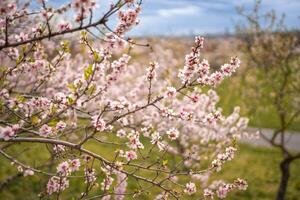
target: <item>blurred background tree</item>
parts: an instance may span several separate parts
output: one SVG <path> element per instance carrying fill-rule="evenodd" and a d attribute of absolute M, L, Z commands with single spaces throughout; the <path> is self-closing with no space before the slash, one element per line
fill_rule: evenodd
<path fill-rule="evenodd" d="M 247 105 L 251 107 L 251 112 L 262 113 L 266 107 L 273 110 L 278 121 L 279 126 L 273 132 L 271 136 L 262 134 L 260 135 L 273 146 L 280 149 L 282 153 L 282 161 L 280 162 L 281 178 L 277 193 L 276 200 L 283 200 L 285 196 L 290 175 L 290 166 L 293 161 L 300 158 L 300 153 L 293 152 L 286 148 L 286 144 L 289 139 L 287 136 L 287 130 L 291 129 L 291 125 L 300 118 L 300 59 L 299 36 L 299 32 L 295 30 L 288 30 L 284 23 L 284 15 L 278 17 L 274 11 L 260 14 L 260 5 L 261 1 L 256 1 L 255 5 L 252 11 L 248 13 L 242 8 L 238 9 L 240 14 L 246 19 L 246 23 L 242 26 L 238 26 L 237 31 L 238 35 L 242 42 L 240 48 L 244 56 L 244 65 L 247 66 L 243 72 L 241 81 L 243 81 L 244 88 L 242 90 L 245 100 L 248 101 Z"/>

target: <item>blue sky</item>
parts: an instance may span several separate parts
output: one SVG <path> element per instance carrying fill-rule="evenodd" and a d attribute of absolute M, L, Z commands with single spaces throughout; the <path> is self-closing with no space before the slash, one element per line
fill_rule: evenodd
<path fill-rule="evenodd" d="M 143 0 L 143 11 L 140 17 L 141 23 L 138 27 L 131 31 L 130 35 L 177 35 L 200 34 L 209 34 L 222 33 L 226 30 L 230 31 L 234 31 L 235 25 L 242 20 L 237 13 L 236 8 L 243 5 L 246 10 L 250 10 L 254 4 L 254 0 Z M 300 0 L 263 0 L 261 8 L 264 11 L 274 9 L 279 14 L 286 13 L 286 23 L 289 28 L 300 28 Z M 99 16 L 103 12 L 103 8 L 107 8 L 107 3 L 112 2 L 111 0 L 98 0 L 99 5 L 100 7 L 98 12 Z M 59 5 L 66 0 L 48 0 L 48 3 Z"/>

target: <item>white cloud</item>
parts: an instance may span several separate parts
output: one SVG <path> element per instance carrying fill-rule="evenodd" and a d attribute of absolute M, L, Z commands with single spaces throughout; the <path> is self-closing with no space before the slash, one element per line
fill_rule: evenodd
<path fill-rule="evenodd" d="M 164 17 L 171 17 L 184 16 L 188 16 L 197 14 L 200 10 L 199 7 L 195 6 L 193 6 L 189 5 L 189 6 L 180 7 L 167 9 L 159 9 L 157 12 L 159 16 Z"/>
<path fill-rule="evenodd" d="M 252 0 L 213 0 L 209 1 L 191 0 L 145 0 L 145 9 L 140 18 L 142 23 L 130 33 L 133 35 L 167 35 L 171 34 L 178 35 L 196 33 L 202 34 L 209 33 L 222 33 L 226 30 L 235 31 L 235 24 L 242 20 L 236 11 L 236 6 L 244 5 L 246 11 L 251 11 L 254 1 Z M 300 4 L 300 0 L 263 0 L 261 8 L 262 13 L 273 8 L 279 15 L 283 12 L 287 14 L 286 19 L 288 27 L 299 27 L 299 21 L 297 12 Z"/>

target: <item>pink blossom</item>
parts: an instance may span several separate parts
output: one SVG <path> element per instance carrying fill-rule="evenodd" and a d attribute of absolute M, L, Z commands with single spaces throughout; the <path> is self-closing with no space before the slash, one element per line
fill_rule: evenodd
<path fill-rule="evenodd" d="M 70 167 L 68 162 L 66 161 L 65 161 L 61 163 L 57 166 L 57 173 L 58 173 L 64 176 L 68 175 L 70 172 Z"/>
<path fill-rule="evenodd" d="M 66 178 L 62 178 L 54 176 L 50 178 L 47 184 L 47 193 L 50 195 L 54 193 L 62 191 L 69 187 L 69 182 Z"/>
<path fill-rule="evenodd" d="M 104 131 L 106 127 L 106 123 L 105 122 L 102 118 L 97 115 L 95 116 L 93 116 L 92 119 L 92 123 L 94 127 L 95 127 L 97 131 Z"/>
<path fill-rule="evenodd" d="M 70 23 L 62 23 L 58 25 L 59 30 L 61 31 L 70 30 L 72 27 Z"/>
<path fill-rule="evenodd" d="M 89 12 L 89 10 L 93 10 L 97 5 L 95 0 L 74 0 L 72 4 L 76 12 L 76 22 L 80 22 L 88 16 Z"/>
<path fill-rule="evenodd" d="M 151 62 L 148 68 L 147 69 L 147 74 L 146 76 L 147 80 L 152 81 L 150 80 L 155 80 L 156 78 L 156 71 L 155 71 L 158 67 L 159 69 L 159 66 L 157 62 Z"/>
<path fill-rule="evenodd" d="M 186 194 L 191 195 L 196 192 L 196 186 L 193 182 L 189 182 L 188 184 L 187 182 L 185 189 L 184 188 L 184 193 L 188 193 Z"/>
<path fill-rule="evenodd" d="M 111 177 L 109 176 L 105 178 L 101 184 L 101 190 L 105 191 L 108 190 L 109 190 L 109 189 L 112 184 L 114 179 Z"/>
<path fill-rule="evenodd" d="M 73 172 L 78 171 L 81 165 L 80 160 L 78 159 L 74 159 L 70 161 L 69 168 L 70 172 Z"/>
<path fill-rule="evenodd" d="M 52 127 L 51 127 L 46 124 L 44 124 L 39 130 L 39 135 L 45 137 L 47 137 L 53 133 Z"/>
<path fill-rule="evenodd" d="M 15 134 L 15 132 L 12 127 L 8 126 L 4 127 L 0 127 L 0 138 L 5 139 L 3 140 L 8 140 L 12 138 Z"/>
<path fill-rule="evenodd" d="M 95 169 L 91 169 L 87 168 L 84 170 L 85 174 L 85 183 L 92 184 L 96 181 L 96 176 Z"/>
<path fill-rule="evenodd" d="M 116 137 L 124 138 L 126 135 L 126 131 L 122 129 L 120 129 L 121 130 L 118 130 L 116 135 L 118 136 Z"/>
<path fill-rule="evenodd" d="M 11 126 L 12 130 L 15 132 L 16 132 L 20 129 L 21 125 L 19 124 L 15 124 Z"/>
<path fill-rule="evenodd" d="M 64 130 L 66 127 L 66 123 L 62 121 L 59 121 L 56 125 L 56 129 L 60 131 Z"/>
<path fill-rule="evenodd" d="M 101 200 L 110 200 L 111 199 L 111 195 L 106 195 L 102 197 Z"/>
<path fill-rule="evenodd" d="M 157 144 L 157 143 L 161 138 L 160 134 L 158 133 L 160 132 L 155 131 L 157 132 L 152 133 L 151 136 L 151 144 Z"/>
<path fill-rule="evenodd" d="M 65 104 L 66 104 L 67 100 L 66 96 L 63 92 L 59 92 L 54 95 L 54 100 L 60 103 Z"/>
<path fill-rule="evenodd" d="M 228 187 L 227 189 L 226 185 L 223 185 L 219 187 L 216 193 L 217 193 L 217 196 L 221 199 L 222 199 L 226 198 L 228 191 Z"/>
<path fill-rule="evenodd" d="M 127 185 L 127 175 L 123 173 L 119 173 L 121 172 L 117 173 L 116 174 L 117 178 L 116 183 L 116 188 L 115 186 L 114 190 L 117 195 L 115 196 L 115 200 L 123 200 L 125 197 L 126 196 L 121 194 L 125 194 Z"/>
<path fill-rule="evenodd" d="M 176 88 L 172 87 L 167 87 L 167 91 L 165 96 L 169 98 L 171 98 L 175 97 L 177 91 Z"/>
<path fill-rule="evenodd" d="M 139 15 L 141 8 L 139 7 L 134 8 L 136 9 L 127 9 L 125 12 L 121 11 L 118 13 L 119 19 L 120 20 L 118 25 L 117 26 L 115 30 L 115 33 L 119 36 L 125 35 L 123 34 L 128 31 L 132 28 L 132 26 L 139 24 L 139 20 L 137 19 L 138 13 Z"/>
<path fill-rule="evenodd" d="M 0 98 L 4 98 L 5 99 L 9 98 L 9 94 L 8 90 L 4 88 L 4 90 L 3 88 L 0 92 Z"/>
<path fill-rule="evenodd" d="M 158 147 L 159 151 L 161 151 L 166 150 L 167 144 L 163 141 L 157 141 L 157 143 L 156 143 Z"/>
<path fill-rule="evenodd" d="M 218 172 L 222 169 L 222 165 L 223 165 L 222 161 L 220 159 L 216 159 L 212 161 L 212 164 L 211 164 L 214 169 Z"/>
<path fill-rule="evenodd" d="M 131 150 L 130 151 L 126 151 L 125 153 L 125 157 L 127 160 L 128 161 L 134 160 L 137 159 L 137 155 L 135 151 Z"/>
<path fill-rule="evenodd" d="M 65 146 L 61 145 L 54 145 L 53 147 L 53 151 L 56 153 L 62 152 L 65 151 Z"/>
<path fill-rule="evenodd" d="M 201 48 L 203 48 L 204 42 L 204 38 L 200 36 L 196 36 L 195 39 L 195 44 Z"/>
<path fill-rule="evenodd" d="M 30 176 L 34 175 L 34 171 L 31 170 L 31 169 L 27 169 L 23 172 L 23 176 L 26 176 L 24 177 L 29 176 Z"/>
<path fill-rule="evenodd" d="M 18 42 L 22 42 L 23 41 L 28 40 L 29 37 L 27 36 L 29 35 L 22 32 L 20 34 L 15 36 L 15 37 Z"/>
<path fill-rule="evenodd" d="M 19 172 L 23 173 L 24 170 L 22 166 L 18 165 L 20 166 L 17 166 L 18 173 Z"/>
<path fill-rule="evenodd" d="M 214 199 L 214 192 L 212 190 L 208 189 L 204 189 L 204 195 L 203 193 L 204 198 L 213 199 Z"/>
<path fill-rule="evenodd" d="M 236 56 L 235 58 L 231 58 L 230 63 L 231 64 L 225 64 L 221 67 L 222 73 L 226 76 L 230 76 L 240 65 L 240 61 Z"/>
<path fill-rule="evenodd" d="M 139 133 L 137 132 L 132 132 L 127 135 L 128 141 L 129 139 L 128 146 L 132 149 L 138 149 L 136 148 L 143 149 L 144 147 L 144 145 L 140 142 L 139 137 Z"/>
<path fill-rule="evenodd" d="M 238 179 L 234 181 L 235 186 L 239 189 L 237 190 L 246 190 L 248 186 L 247 182 L 245 180 L 238 178 Z"/>
<path fill-rule="evenodd" d="M 166 133 L 171 140 L 176 140 L 179 136 L 179 131 L 177 129 L 173 128 L 172 128 L 170 129 L 166 132 Z"/>
<path fill-rule="evenodd" d="M 192 95 L 191 98 L 194 103 L 197 103 L 199 99 L 199 96 L 195 95 Z"/>

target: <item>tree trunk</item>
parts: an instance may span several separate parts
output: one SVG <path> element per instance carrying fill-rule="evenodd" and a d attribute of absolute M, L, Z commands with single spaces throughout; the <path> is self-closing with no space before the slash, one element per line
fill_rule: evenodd
<path fill-rule="evenodd" d="M 288 182 L 290 175 L 289 166 L 290 168 L 290 160 L 288 159 L 284 159 L 280 164 L 281 174 L 281 178 L 279 188 L 278 188 L 276 200 L 283 200 L 285 199 L 286 189 L 287 191 Z"/>

